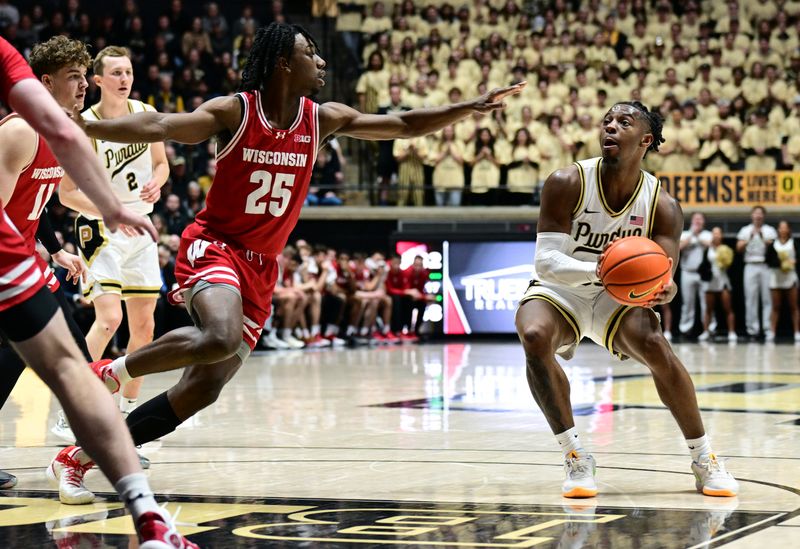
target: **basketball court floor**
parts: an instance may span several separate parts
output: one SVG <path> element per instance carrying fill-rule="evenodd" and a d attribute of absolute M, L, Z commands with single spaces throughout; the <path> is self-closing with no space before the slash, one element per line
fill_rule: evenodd
<path fill-rule="evenodd" d="M 789 345 L 675 345 L 693 375 L 706 424 L 716 450 L 730 459 L 726 464 L 742 484 L 739 498 L 709 498 L 696 493 L 687 448 L 669 413 L 662 407 L 646 368 L 631 361 L 614 363 L 600 347 L 585 343 L 565 368 L 571 383 L 577 425 L 584 443 L 597 457 L 600 496 L 585 500 L 565 500 L 559 495 L 563 472 L 557 445 L 528 391 L 521 348 L 511 341 L 497 343 L 457 343 L 332 351 L 255 354 L 214 405 L 171 435 L 143 448 L 154 464 L 148 472 L 154 489 L 178 517 L 179 528 L 204 547 L 367 547 L 628 548 L 729 547 L 733 548 L 800 547 L 800 347 Z M 44 469 L 58 449 L 58 440 L 49 432 L 59 405 L 28 371 L 0 416 L 0 466 L 19 476 L 18 491 L 0 492 L 0 547 L 136 547 L 132 525 L 99 472 L 90 472 L 86 484 L 109 500 L 85 506 L 63 506 L 44 478 Z M 175 382 L 177 373 L 148 377 L 142 396 L 153 396 Z"/>

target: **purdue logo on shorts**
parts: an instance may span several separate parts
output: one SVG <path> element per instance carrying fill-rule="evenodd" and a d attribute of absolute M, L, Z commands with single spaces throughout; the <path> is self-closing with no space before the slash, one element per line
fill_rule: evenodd
<path fill-rule="evenodd" d="M 92 220 L 82 216 L 77 216 L 75 223 L 75 231 L 78 236 L 78 246 L 85 262 L 90 265 L 106 242 L 102 225 L 99 220 Z"/>

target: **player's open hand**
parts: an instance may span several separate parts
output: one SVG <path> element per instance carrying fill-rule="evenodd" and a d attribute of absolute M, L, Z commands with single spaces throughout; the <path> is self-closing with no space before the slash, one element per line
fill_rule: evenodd
<path fill-rule="evenodd" d="M 132 230 L 132 234 L 148 234 L 154 242 L 158 240 L 158 234 L 152 223 L 148 217 L 134 213 L 123 206 L 118 212 L 105 214 L 103 220 L 106 227 L 113 232 L 120 228 L 120 226 L 126 225 L 126 235 L 129 228 Z"/>
<path fill-rule="evenodd" d="M 474 110 L 481 113 L 486 113 L 497 109 L 501 109 L 505 107 L 504 99 L 510 96 L 519 94 L 526 86 L 528 82 L 524 81 L 514 85 L 502 88 L 497 88 L 476 99 L 473 106 Z"/>
<path fill-rule="evenodd" d="M 677 293 L 678 289 L 673 280 L 671 279 L 668 283 L 661 287 L 658 291 L 654 293 L 652 299 L 642 306 L 649 308 L 670 303 L 674 298 Z M 672 258 L 669 258 L 670 268 L 671 270 L 673 262 Z"/>
<path fill-rule="evenodd" d="M 62 249 L 51 256 L 54 262 L 67 270 L 66 280 L 75 283 L 77 283 L 79 279 L 85 283 L 87 275 L 87 270 L 85 265 L 79 256 L 69 253 Z"/>
<path fill-rule="evenodd" d="M 140 193 L 140 197 L 144 202 L 152 204 L 157 203 L 161 196 L 161 186 L 154 180 L 149 180 L 141 189 Z"/>

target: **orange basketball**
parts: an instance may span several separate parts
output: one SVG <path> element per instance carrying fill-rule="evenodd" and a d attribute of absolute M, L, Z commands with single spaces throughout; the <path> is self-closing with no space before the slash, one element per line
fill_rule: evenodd
<path fill-rule="evenodd" d="M 617 302 L 626 305 L 645 305 L 671 278 L 671 267 L 669 258 L 661 247 L 656 242 L 644 237 L 632 236 L 616 240 L 605 250 L 600 272 L 600 278 L 606 290 Z"/>

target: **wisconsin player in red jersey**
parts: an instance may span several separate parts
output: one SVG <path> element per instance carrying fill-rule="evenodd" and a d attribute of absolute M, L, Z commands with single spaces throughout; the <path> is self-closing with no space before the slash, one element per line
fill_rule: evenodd
<path fill-rule="evenodd" d="M 473 100 L 448 106 L 387 115 L 365 115 L 341 103 L 318 104 L 308 98 L 324 85 L 325 61 L 319 56 L 314 39 L 303 28 L 277 22 L 259 30 L 243 73 L 242 92 L 234 96 L 211 99 L 190 114 L 138 113 L 121 119 L 85 122 L 85 130 L 91 137 L 123 142 L 176 140 L 185 143 L 197 143 L 219 134 L 228 143 L 217 150 L 217 172 L 204 209 L 183 233 L 176 269 L 183 296 L 197 326 L 175 330 L 114 363 L 97 365 L 97 372 L 113 391 L 133 377 L 186 367 L 179 384 L 136 409 L 127 419 L 136 443 L 140 444 L 171 433 L 180 423 L 212 403 L 249 354 L 270 311 L 270 298 L 277 274 L 275 256 L 281 252 L 300 215 L 319 146 L 334 133 L 364 139 L 394 139 L 428 134 L 477 112 L 487 112 L 503 107 L 503 98 L 520 92 L 525 84 L 499 89 Z"/>
<path fill-rule="evenodd" d="M 22 237 L 0 204 L 0 332 L 54 392 L 64 407 L 78 437 L 88 448 L 131 512 L 142 548 L 197 547 L 178 535 L 168 515 L 156 504 L 147 479 L 142 472 L 131 441 L 113 401 L 87 368 L 79 350 L 71 337 L 57 302 L 46 287 L 43 275 Z M 107 189 L 107 180 L 87 141 L 40 82 L 19 53 L 5 39 L 0 39 L 0 100 L 8 104 L 44 138 L 60 162 L 105 215 L 104 219 L 113 230 L 122 222 L 156 237 L 152 224 L 129 213 Z M 9 195 L 8 189 L 17 182 L 17 175 L 0 177 L 0 194 Z M 4 146 L 15 151 L 17 142 L 11 141 Z"/>
<path fill-rule="evenodd" d="M 26 121 L 15 112 L 0 120 L 0 179 L 3 183 L 0 193 L 0 200 L 5 206 L 6 213 L 23 238 L 26 253 L 35 259 L 44 274 L 47 285 L 56 298 L 64 313 L 67 324 L 87 363 L 92 361 L 81 331 L 72 317 L 72 312 L 56 278 L 45 261 L 36 251 L 37 234 L 41 239 L 55 262 L 68 270 L 68 278 L 79 279 L 86 269 L 79 257 L 63 250 L 48 223 L 40 228 L 40 221 L 46 205 L 65 172 L 42 136 L 37 134 Z M 32 68 L 62 108 L 69 110 L 77 103 L 82 105 L 87 85 L 85 74 L 91 59 L 83 43 L 58 36 L 35 47 L 31 54 Z M 0 379 L 0 408 L 4 405 L 25 367 L 25 363 L 10 345 L 4 344 L 0 351 L 0 362 L 3 366 L 3 375 Z M 8 488 L 16 483 L 16 478 L 0 470 L 0 488 Z"/>

